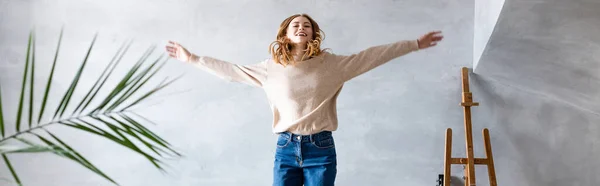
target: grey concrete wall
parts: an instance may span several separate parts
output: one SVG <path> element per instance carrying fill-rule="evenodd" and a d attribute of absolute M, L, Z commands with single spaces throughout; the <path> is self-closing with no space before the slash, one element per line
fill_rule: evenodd
<path fill-rule="evenodd" d="M 600 138 L 598 134 L 599 104 L 598 87 L 600 57 L 597 52 L 600 46 L 600 38 L 598 34 L 600 18 L 600 2 L 587 0 L 571 1 L 544 0 L 540 1 L 514 0 L 506 0 L 493 33 L 477 65 L 475 71 L 481 79 L 479 89 L 486 96 L 482 99 L 492 104 L 481 111 L 491 114 L 479 119 L 489 121 L 500 137 L 508 139 L 501 144 L 505 154 L 497 156 L 513 160 L 508 162 L 512 166 L 510 176 L 516 185 L 598 185 L 600 181 L 596 175 L 600 172 L 598 166 L 598 145 Z"/>
<path fill-rule="evenodd" d="M 550 96 L 542 95 L 535 91 L 524 89 L 484 75 L 471 75 L 475 100 L 481 100 L 481 106 L 474 108 L 474 135 L 475 139 L 481 139 L 481 128 L 489 127 L 499 185 L 521 185 L 526 186 L 549 185 L 553 186 L 570 185 L 584 186 L 597 185 L 600 181 L 598 177 L 600 161 L 596 158 L 600 152 L 598 147 L 600 127 L 596 124 L 600 121 L 599 114 L 583 111 L 579 108 L 568 104 L 564 104 Z M 479 167 L 477 180 L 484 185 L 488 185 L 486 178 L 487 170 L 483 167 Z M 484 155 L 483 149 L 476 147 L 483 147 L 483 142 L 480 140 L 475 142 L 476 154 Z"/>
<path fill-rule="evenodd" d="M 549 96 L 589 112 L 600 113 L 600 72 L 600 55 L 596 52 L 600 50 L 600 36 L 596 33 L 600 28 L 600 2 L 592 0 L 564 1 L 551 0 L 537 1 L 507 0 L 505 4 L 492 37 L 480 60 L 475 72 L 483 75 L 492 77 L 521 88 L 533 90 L 541 94 Z"/>
<path fill-rule="evenodd" d="M 405 39 L 413 39 L 430 30 L 443 30 L 446 39 L 436 48 L 407 55 L 361 76 L 346 84 L 337 104 L 341 128 L 335 132 L 339 165 L 337 185 L 435 185 L 434 181 L 443 170 L 444 130 L 449 127 L 454 129 L 454 156 L 464 156 L 463 117 L 460 103 L 460 67 L 473 67 L 474 1 L 460 0 L 443 1 L 423 0 L 397 1 L 307 1 L 302 3 L 275 1 L 2 1 L 0 8 L 0 70 L 3 104 L 7 105 L 8 123 L 13 123 L 29 28 L 36 25 L 38 37 L 38 68 L 48 70 L 60 27 L 65 26 L 65 38 L 58 68 L 62 74 L 55 79 L 52 95 L 59 96 L 68 85 L 95 32 L 100 33 L 87 74 L 91 76 L 86 82 L 91 82 L 100 72 L 94 69 L 106 65 L 120 44 L 131 37 L 136 40 L 124 62 L 130 66 L 151 44 L 159 45 L 157 56 L 168 39 L 178 41 L 199 55 L 209 55 L 240 64 L 250 64 L 268 57 L 267 46 L 274 38 L 279 22 L 291 14 L 303 12 L 311 14 L 321 25 L 326 34 L 325 46 L 337 53 L 350 54 L 374 45 Z M 141 157 L 125 149 L 91 135 L 78 133 L 62 127 L 50 128 L 124 186 L 151 185 L 270 185 L 276 136 L 270 133 L 271 115 L 263 91 L 240 84 L 229 83 L 188 65 L 172 60 L 159 75 L 163 77 L 184 74 L 183 78 L 136 111 L 157 123 L 149 126 L 185 154 L 184 158 L 169 161 L 168 174 L 162 174 Z M 483 154 L 481 138 L 478 132 L 484 127 L 490 128 L 497 167 L 499 185 L 597 185 L 597 146 L 598 138 L 597 115 L 584 112 L 561 101 L 482 75 L 473 75 L 474 98 L 483 105 L 474 109 L 475 152 L 480 158 Z M 112 185 L 106 181 L 71 161 L 48 154 L 10 156 L 25 185 Z M 479 183 L 486 183 L 485 169 L 477 167 Z M 11 178 L 4 164 L 0 161 L 0 177 Z M 456 165 L 453 170 L 455 176 L 462 175 L 462 168 Z M 41 82 L 46 77 L 42 74 L 35 82 Z M 554 116 L 550 120 L 542 116 Z M 48 104 L 55 105 L 59 99 Z"/>

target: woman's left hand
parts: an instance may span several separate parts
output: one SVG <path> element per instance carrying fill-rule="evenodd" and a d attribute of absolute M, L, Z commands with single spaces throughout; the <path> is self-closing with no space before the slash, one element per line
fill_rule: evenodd
<path fill-rule="evenodd" d="M 430 32 L 422 36 L 417 40 L 418 42 L 419 49 L 423 49 L 438 45 L 436 44 L 443 39 L 443 36 L 441 35 L 441 31 L 432 31 L 434 32 Z"/>

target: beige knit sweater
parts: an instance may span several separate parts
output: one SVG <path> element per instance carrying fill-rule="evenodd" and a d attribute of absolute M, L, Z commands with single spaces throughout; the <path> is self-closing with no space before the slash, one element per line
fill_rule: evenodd
<path fill-rule="evenodd" d="M 275 63 L 270 59 L 251 65 L 243 65 L 235 64 L 207 56 L 199 56 L 193 55 L 190 61 L 195 66 L 226 80 L 245 83 L 253 86 L 262 88 L 266 93 L 273 115 L 272 132 L 277 133 L 287 131 L 297 134 L 307 135 L 325 131 L 337 131 L 338 123 L 336 108 L 336 100 L 345 82 L 393 59 L 414 51 L 418 51 L 418 44 L 416 40 L 405 40 L 387 44 L 371 47 L 352 55 L 338 55 L 328 52 L 324 52 L 319 56 L 285 67 Z"/>

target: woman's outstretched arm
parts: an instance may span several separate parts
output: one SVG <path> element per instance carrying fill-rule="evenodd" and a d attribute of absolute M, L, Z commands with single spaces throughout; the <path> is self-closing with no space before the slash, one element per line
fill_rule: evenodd
<path fill-rule="evenodd" d="M 341 74 L 343 81 L 347 81 L 353 78 L 369 71 L 396 58 L 407 54 L 411 52 L 431 47 L 437 45 L 437 42 L 443 38 L 440 34 L 441 32 L 437 31 L 435 32 L 430 32 L 414 40 L 404 40 L 377 46 L 370 47 L 355 54 L 344 56 L 346 55 L 334 55 L 335 67 Z"/>
<path fill-rule="evenodd" d="M 207 56 L 198 56 L 190 52 L 179 44 L 169 40 L 169 45 L 165 46 L 170 56 L 178 60 L 192 64 L 197 67 L 221 78 L 229 81 L 245 83 L 257 87 L 262 87 L 267 77 L 267 72 L 266 61 L 250 65 L 239 65 Z"/>

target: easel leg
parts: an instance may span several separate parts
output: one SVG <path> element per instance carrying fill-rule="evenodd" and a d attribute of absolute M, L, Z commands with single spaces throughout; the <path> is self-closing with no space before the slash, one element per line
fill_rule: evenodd
<path fill-rule="evenodd" d="M 446 133 L 445 150 L 444 169 L 444 180 L 443 185 L 446 186 L 450 186 L 451 170 L 451 156 L 452 152 L 451 148 L 452 144 L 452 129 L 448 128 L 447 127 Z"/>
<path fill-rule="evenodd" d="M 487 168 L 488 166 L 488 171 L 490 186 L 497 186 L 496 180 L 494 163 L 493 159 L 492 150 L 490 139 L 489 131 L 486 127 L 483 131 L 484 145 L 485 151 L 486 149 L 486 157 L 488 161 Z"/>
<path fill-rule="evenodd" d="M 464 184 L 465 186 L 469 186 L 469 180 L 468 171 L 469 173 L 468 168 L 469 167 L 465 165 L 464 168 L 464 175 L 465 179 L 464 182 L 465 180 Z"/>
<path fill-rule="evenodd" d="M 474 159 L 473 144 L 472 133 L 471 120 L 471 116 L 470 107 L 466 107 L 464 108 L 465 120 L 465 130 L 467 157 L 467 163 L 465 171 L 465 175 L 467 179 L 465 181 L 466 186 L 475 186 L 475 178 Z"/>

